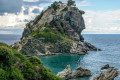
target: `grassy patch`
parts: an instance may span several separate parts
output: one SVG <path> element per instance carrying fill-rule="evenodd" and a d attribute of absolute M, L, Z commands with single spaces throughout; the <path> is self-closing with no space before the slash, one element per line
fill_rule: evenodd
<path fill-rule="evenodd" d="M 64 35 L 60 34 L 60 38 L 65 41 L 71 46 L 72 45 L 72 41 L 66 37 Z"/>
<path fill-rule="evenodd" d="M 69 39 L 65 36 L 64 35 L 64 34 L 59 33 L 61 32 L 56 32 L 53 30 L 49 28 L 45 28 L 44 31 L 41 31 L 37 30 L 31 34 L 34 38 L 38 39 L 39 38 L 44 38 L 43 42 L 47 43 L 48 42 L 55 43 L 59 40 L 63 40 L 66 41 L 71 47 L 71 40 Z"/>
<path fill-rule="evenodd" d="M 44 42 L 47 43 L 47 42 L 56 43 L 59 38 L 59 37 L 55 32 L 55 31 L 49 28 L 45 28 L 44 31 L 41 31 L 37 30 L 31 34 L 33 35 L 32 36 L 37 39 L 40 38 L 44 38 Z"/>

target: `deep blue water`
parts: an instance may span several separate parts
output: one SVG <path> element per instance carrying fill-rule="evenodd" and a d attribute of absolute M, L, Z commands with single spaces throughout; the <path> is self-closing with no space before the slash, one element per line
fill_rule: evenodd
<path fill-rule="evenodd" d="M 9 35 L 5 34 L 0 34 L 0 42 L 7 43 L 5 44 L 11 45 L 15 43 L 16 42 L 20 41 L 21 35 L 11 35 L 13 34 Z"/>
<path fill-rule="evenodd" d="M 92 51 L 88 52 L 90 54 L 84 55 L 59 55 L 55 56 L 43 57 L 41 59 L 45 66 L 47 66 L 52 72 L 56 74 L 57 72 L 61 71 L 68 65 L 70 65 L 72 69 L 73 70 L 77 68 L 79 66 L 81 66 L 88 69 L 92 71 L 92 77 L 88 78 L 77 79 L 80 80 L 92 80 L 94 76 L 98 75 L 101 71 L 100 72 L 100 68 L 106 64 L 111 64 L 109 65 L 118 69 L 120 72 L 120 33 L 119 35 L 113 34 L 108 35 L 98 34 L 86 34 L 85 36 L 84 34 L 85 41 L 89 42 L 99 48 L 103 50 L 101 51 L 96 52 Z M 0 35 L 0 42 L 4 42 L 10 45 L 14 43 L 15 42 L 19 41 L 19 40 L 21 36 L 9 35 Z M 118 78 L 117 76 L 115 80 L 120 80 L 120 76 Z"/>

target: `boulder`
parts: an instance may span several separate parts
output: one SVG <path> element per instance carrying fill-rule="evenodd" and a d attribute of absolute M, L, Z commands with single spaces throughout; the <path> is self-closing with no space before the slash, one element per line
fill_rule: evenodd
<path fill-rule="evenodd" d="M 71 70 L 70 65 L 66 65 L 68 66 L 62 71 L 57 73 L 57 77 L 58 76 L 62 78 L 66 78 L 67 75 L 71 74 L 72 71 Z"/>
<path fill-rule="evenodd" d="M 69 79 L 74 79 L 82 77 L 86 77 L 91 76 L 91 71 L 87 69 L 81 68 L 83 67 L 78 67 L 76 70 L 72 71 L 71 72 L 70 66 L 66 66 L 68 67 L 63 70 L 64 71 L 58 72 L 57 76 L 59 76 L 60 77 L 68 80 Z"/>
<path fill-rule="evenodd" d="M 101 70 L 110 68 L 109 64 L 107 64 L 101 68 Z"/>
<path fill-rule="evenodd" d="M 99 73 L 101 74 L 93 79 L 94 80 L 114 80 L 114 78 L 118 76 L 119 72 L 118 73 L 117 69 L 113 68 L 109 68 L 103 73 Z"/>

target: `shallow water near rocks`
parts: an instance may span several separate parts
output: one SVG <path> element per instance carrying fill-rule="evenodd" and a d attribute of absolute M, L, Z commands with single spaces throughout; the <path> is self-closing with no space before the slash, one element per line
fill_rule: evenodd
<path fill-rule="evenodd" d="M 110 34 L 111 35 L 101 34 L 88 34 L 90 35 L 86 34 L 88 35 L 83 35 L 85 39 L 85 41 L 89 42 L 99 48 L 103 50 L 101 51 L 93 51 L 87 52 L 90 54 L 84 55 L 69 55 L 69 54 L 53 56 L 41 57 L 41 59 L 45 66 L 47 66 L 52 72 L 56 74 L 61 71 L 64 70 L 67 65 L 70 65 L 72 70 L 74 70 L 79 66 L 83 66 L 81 67 L 86 68 L 90 70 L 91 70 L 92 74 L 93 75 L 89 78 L 85 78 L 75 79 L 78 80 L 93 80 L 93 77 L 97 76 L 100 72 L 103 72 L 99 69 L 106 64 L 111 64 L 109 65 L 118 69 L 120 72 L 120 35 Z M 115 80 L 120 80 L 120 76 L 119 76 L 114 79 Z"/>
<path fill-rule="evenodd" d="M 85 39 L 85 41 L 89 42 L 99 48 L 103 50 L 101 51 L 96 52 L 92 51 L 88 52 L 90 54 L 84 55 L 69 55 L 69 54 L 53 56 L 41 57 L 41 59 L 45 66 L 46 66 L 55 74 L 57 74 L 57 72 L 61 71 L 68 65 L 70 65 L 72 69 L 73 70 L 74 70 L 79 66 L 84 67 L 82 68 L 86 68 L 92 71 L 92 77 L 88 78 L 84 78 L 76 79 L 77 80 L 93 80 L 93 77 L 98 75 L 101 71 L 100 72 L 100 68 L 106 64 L 111 64 L 109 65 L 118 69 L 120 72 L 120 34 L 111 34 L 107 35 L 103 34 L 86 34 L 84 35 L 83 35 Z M 20 40 L 21 36 L 17 35 L 0 35 L 0 42 L 3 42 L 9 45 L 10 45 Z M 115 80 L 120 80 L 120 76 L 119 76 L 114 79 Z"/>

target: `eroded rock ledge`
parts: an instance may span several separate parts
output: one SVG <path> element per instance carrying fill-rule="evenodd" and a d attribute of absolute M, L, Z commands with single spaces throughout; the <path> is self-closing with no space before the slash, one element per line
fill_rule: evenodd
<path fill-rule="evenodd" d="M 63 70 L 64 71 L 58 72 L 57 76 L 58 76 L 67 80 L 72 79 L 74 79 L 82 77 L 86 77 L 91 76 L 91 71 L 87 69 L 81 68 L 83 67 L 78 67 L 76 70 L 72 71 L 71 70 L 70 65 L 66 65 L 68 66 Z"/>

